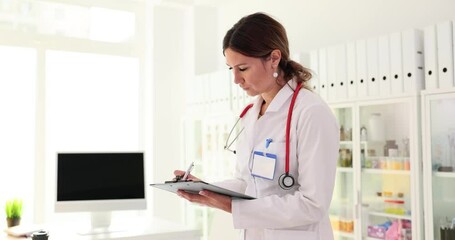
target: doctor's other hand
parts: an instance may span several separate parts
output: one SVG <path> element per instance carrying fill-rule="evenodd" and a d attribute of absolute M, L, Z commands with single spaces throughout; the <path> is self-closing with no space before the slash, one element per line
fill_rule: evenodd
<path fill-rule="evenodd" d="M 175 179 L 179 176 L 183 177 L 185 173 L 185 171 L 180 170 L 176 170 L 175 169 L 174 174 L 176 178 Z M 198 178 L 190 174 L 189 174 L 187 178 L 187 180 L 195 181 L 199 181 L 202 180 Z"/>
<path fill-rule="evenodd" d="M 200 194 L 195 194 L 186 192 L 182 190 L 178 190 L 176 194 L 183 198 L 184 198 L 193 203 L 195 203 L 203 205 L 214 208 L 217 208 L 230 213 L 232 212 L 232 201 L 231 197 L 230 197 L 212 192 L 207 190 L 203 190 L 198 193 Z"/>

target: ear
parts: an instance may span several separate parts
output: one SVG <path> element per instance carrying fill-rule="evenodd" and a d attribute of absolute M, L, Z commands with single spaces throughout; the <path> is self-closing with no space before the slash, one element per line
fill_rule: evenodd
<path fill-rule="evenodd" d="M 276 49 L 272 51 L 270 56 L 271 56 L 272 63 L 271 63 L 274 68 L 277 68 L 281 59 L 281 51 L 277 49 Z"/>

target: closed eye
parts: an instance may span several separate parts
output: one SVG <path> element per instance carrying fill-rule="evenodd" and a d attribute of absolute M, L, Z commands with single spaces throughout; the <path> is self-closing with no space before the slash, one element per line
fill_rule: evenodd
<path fill-rule="evenodd" d="M 236 67 L 240 72 L 242 72 L 248 69 L 249 68 L 244 68 L 234 66 L 234 67 L 229 67 L 231 66 L 228 67 L 229 70 L 233 70 L 233 68 Z"/>

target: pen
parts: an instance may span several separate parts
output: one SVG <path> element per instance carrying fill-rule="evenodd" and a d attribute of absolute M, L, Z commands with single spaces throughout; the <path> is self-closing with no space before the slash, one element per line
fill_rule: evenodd
<path fill-rule="evenodd" d="M 266 148 L 268 148 L 270 144 L 273 140 L 274 139 L 269 138 L 267 139 L 266 140 L 266 146 L 265 144 Z"/>
<path fill-rule="evenodd" d="M 189 166 L 182 179 L 180 180 L 185 181 L 186 181 L 188 177 L 194 166 L 194 162 L 192 162 Z"/>

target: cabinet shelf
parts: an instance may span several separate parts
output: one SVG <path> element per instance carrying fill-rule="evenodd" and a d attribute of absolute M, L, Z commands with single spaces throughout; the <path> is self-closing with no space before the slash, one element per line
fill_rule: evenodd
<path fill-rule="evenodd" d="M 352 233 L 349 233 L 335 230 L 333 232 L 335 236 L 341 236 L 339 237 L 354 239 L 355 237 L 356 236 Z"/>
<path fill-rule="evenodd" d="M 351 145 L 354 143 L 351 141 L 340 141 L 340 145 Z"/>
<path fill-rule="evenodd" d="M 455 172 L 433 172 L 433 175 L 437 177 L 446 178 L 455 178 Z"/>
<path fill-rule="evenodd" d="M 351 167 L 337 167 L 337 172 L 348 173 L 353 173 L 353 168 Z"/>
<path fill-rule="evenodd" d="M 369 212 L 368 214 L 373 216 L 377 216 L 389 218 L 400 219 L 411 220 L 411 216 L 409 215 L 399 215 L 386 213 L 380 212 Z"/>
<path fill-rule="evenodd" d="M 408 170 L 396 170 L 378 169 L 374 169 L 364 168 L 363 170 L 362 168 L 362 173 L 373 174 L 381 174 L 398 175 L 410 175 L 410 171 Z"/>

